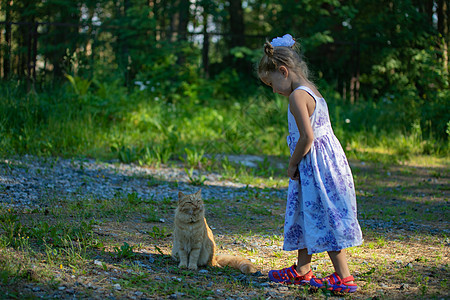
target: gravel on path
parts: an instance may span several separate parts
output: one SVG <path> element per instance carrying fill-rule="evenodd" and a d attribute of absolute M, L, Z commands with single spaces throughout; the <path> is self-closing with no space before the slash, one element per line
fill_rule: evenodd
<path fill-rule="evenodd" d="M 239 183 L 223 180 L 221 174 L 202 172 L 195 169 L 193 175 L 198 177 L 205 176 L 206 180 L 201 187 L 191 185 L 189 177 L 183 167 L 173 166 L 161 166 L 157 168 L 144 167 L 133 164 L 123 164 L 116 162 L 102 162 L 91 159 L 40 158 L 34 156 L 26 155 L 18 158 L 8 159 L 0 159 L 0 203 L 7 208 L 33 209 L 45 206 L 49 199 L 54 200 L 62 199 L 69 200 L 76 200 L 90 198 L 106 199 L 116 197 L 125 196 L 132 193 L 145 200 L 162 200 L 166 198 L 177 199 L 178 191 L 190 193 L 202 188 L 203 199 L 217 199 L 230 200 L 247 196 L 249 190 L 259 188 Z M 267 196 L 285 197 L 287 190 L 283 189 L 263 189 Z"/>

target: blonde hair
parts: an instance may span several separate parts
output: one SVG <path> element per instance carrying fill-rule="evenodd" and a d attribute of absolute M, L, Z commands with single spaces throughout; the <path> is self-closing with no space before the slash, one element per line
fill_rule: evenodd
<path fill-rule="evenodd" d="M 276 71 L 280 66 L 284 66 L 291 70 L 306 80 L 310 82 L 309 76 L 310 76 L 309 70 L 307 64 L 299 53 L 297 42 L 291 47 L 285 46 L 281 46 L 273 47 L 270 42 L 266 41 L 264 48 L 264 55 L 261 59 L 258 66 L 258 76 L 261 78 L 267 77 L 270 73 Z"/>

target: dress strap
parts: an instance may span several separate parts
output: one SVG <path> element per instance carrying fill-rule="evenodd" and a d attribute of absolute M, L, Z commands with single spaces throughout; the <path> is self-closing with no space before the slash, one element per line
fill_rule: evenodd
<path fill-rule="evenodd" d="M 303 90 L 305 91 L 313 97 L 316 102 L 317 100 L 322 98 L 318 96 L 309 88 L 310 87 L 305 86 L 300 86 L 298 87 L 293 91 L 298 90 Z"/>

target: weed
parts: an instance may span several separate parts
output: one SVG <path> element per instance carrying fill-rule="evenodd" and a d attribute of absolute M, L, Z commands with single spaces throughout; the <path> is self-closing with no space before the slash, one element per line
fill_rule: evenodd
<path fill-rule="evenodd" d="M 74 77 L 68 74 L 65 74 L 66 77 L 69 81 L 76 95 L 77 94 L 79 96 L 85 96 L 88 92 L 90 86 L 92 82 L 92 81 L 84 79 L 78 76 Z"/>
<path fill-rule="evenodd" d="M 442 177 L 441 172 L 437 171 L 432 171 L 430 174 L 431 177 L 436 178 L 438 179 Z"/>
<path fill-rule="evenodd" d="M 427 294 L 428 290 L 428 285 L 426 284 L 420 284 L 419 287 L 420 293 L 421 291 L 421 296 L 423 297 Z"/>
<path fill-rule="evenodd" d="M 150 177 L 147 183 L 147 186 L 150 187 L 155 187 L 161 184 L 161 181 L 154 177 Z"/>
<path fill-rule="evenodd" d="M 196 168 L 201 167 L 201 165 L 204 160 L 204 150 L 198 151 L 194 149 L 185 148 L 186 157 L 181 157 L 181 159 L 191 168 Z"/>
<path fill-rule="evenodd" d="M 141 197 L 140 198 L 136 192 L 132 192 L 134 193 L 130 193 L 127 195 L 127 199 L 126 199 L 128 203 L 134 206 L 143 203 L 143 201 Z"/>
<path fill-rule="evenodd" d="M 284 253 L 280 251 L 275 251 L 273 254 L 274 256 L 278 258 L 282 258 Z"/>
<path fill-rule="evenodd" d="M 172 150 L 168 147 L 158 146 L 156 148 L 155 146 L 154 153 L 156 158 L 157 164 L 158 165 L 167 163 L 172 156 L 173 154 Z"/>
<path fill-rule="evenodd" d="M 441 287 L 445 290 L 447 289 L 447 285 L 448 279 L 446 278 L 444 278 L 440 280 L 440 287 Z"/>
<path fill-rule="evenodd" d="M 111 146 L 111 152 L 118 158 L 120 162 L 127 163 L 129 163 L 137 161 L 139 156 L 139 153 L 136 147 L 127 147 L 123 145 L 119 146 L 117 145 L 113 145 L 115 146 Z"/>
<path fill-rule="evenodd" d="M 27 234 L 24 234 L 24 228 L 17 215 L 13 213 L 4 213 L 0 215 L 0 223 L 1 229 L 6 233 L 2 237 L 2 244 L 6 247 L 10 245 L 14 247 L 19 247 L 21 240 L 20 235 L 22 232 L 22 237 Z"/>
<path fill-rule="evenodd" d="M 204 183 L 207 179 L 205 175 L 201 174 L 198 175 L 194 174 L 194 170 L 195 169 L 191 168 L 189 170 L 185 168 L 185 171 L 188 176 L 190 184 L 196 186 L 200 186 L 204 184 Z"/>
<path fill-rule="evenodd" d="M 169 148 L 171 147 L 167 147 L 160 145 L 155 145 L 157 146 L 149 147 L 151 146 L 146 146 L 139 151 L 139 156 L 140 154 L 138 161 L 140 165 L 154 165 L 158 167 L 162 164 L 163 164 L 167 163 L 172 156 L 173 154 L 172 149 Z"/>
<path fill-rule="evenodd" d="M 57 247 L 63 247 L 69 245 L 68 240 L 74 240 L 88 246 L 96 243 L 92 236 L 92 232 L 95 221 L 93 220 L 87 222 L 83 220 L 78 223 L 79 224 L 74 225 L 63 223 L 58 223 L 51 225 L 47 221 L 34 222 L 33 224 L 27 231 L 30 237 L 36 238 L 38 242 L 47 243 L 51 244 Z"/>
<path fill-rule="evenodd" d="M 161 218 L 160 214 L 155 210 L 157 209 L 151 209 L 148 213 L 146 218 L 144 218 L 144 222 L 152 223 L 157 222 L 159 222 Z"/>
<path fill-rule="evenodd" d="M 382 248 L 383 247 L 386 245 L 386 241 L 384 237 L 381 236 L 376 238 L 377 246 Z"/>
<path fill-rule="evenodd" d="M 155 249 L 160 255 L 164 255 L 163 251 L 156 245 L 154 245 Z"/>
<path fill-rule="evenodd" d="M 49 265 L 54 265 L 55 263 L 55 261 L 60 259 L 60 251 L 57 249 L 52 247 L 51 245 L 45 244 L 45 252 L 47 260 L 47 263 L 51 264 Z"/>
<path fill-rule="evenodd" d="M 229 160 L 228 157 L 224 157 L 224 158 L 221 163 L 222 175 L 225 178 L 233 179 L 236 178 L 236 173 L 237 175 L 236 169 Z"/>
<path fill-rule="evenodd" d="M 265 156 L 263 161 L 262 162 L 258 162 L 258 167 L 254 169 L 254 175 L 258 176 L 267 177 L 273 177 L 275 172 L 275 171 L 271 166 L 270 162 L 266 156 Z"/>
<path fill-rule="evenodd" d="M 118 247 L 117 246 L 113 248 L 115 254 L 117 258 L 124 258 L 126 259 L 135 256 L 135 254 L 133 251 L 134 246 L 130 246 L 128 243 L 124 242 L 122 246 Z"/>
<path fill-rule="evenodd" d="M 159 239 L 163 238 L 167 236 L 167 229 L 168 228 L 164 227 L 161 229 L 157 226 L 153 226 L 152 229 L 151 233 L 150 231 L 149 234 L 150 236 L 155 239 Z"/>

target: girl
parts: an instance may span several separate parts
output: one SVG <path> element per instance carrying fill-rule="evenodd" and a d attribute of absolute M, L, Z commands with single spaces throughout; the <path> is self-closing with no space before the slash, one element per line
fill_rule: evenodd
<path fill-rule="evenodd" d="M 258 72 L 260 79 L 277 93 L 289 98 L 288 121 L 289 133 L 287 140 L 291 155 L 287 172 L 290 177 L 284 227 L 284 241 L 283 250 L 289 251 L 298 250 L 298 262 L 291 267 L 268 272 L 269 278 L 273 281 L 289 284 L 291 283 L 303 285 L 309 283 L 314 287 L 340 292 L 354 292 L 358 289 L 350 273 L 347 262 L 345 248 L 361 245 L 363 240 L 361 230 L 357 220 L 356 199 L 352 174 L 344 152 L 332 129 L 329 118 L 327 104 L 312 82 L 308 80 L 308 69 L 304 61 L 294 49 L 296 41 L 288 34 L 264 45 L 264 55 L 259 63 Z M 336 272 L 324 278 L 319 279 L 312 274 L 311 265 L 312 254 L 327 251 Z"/>

